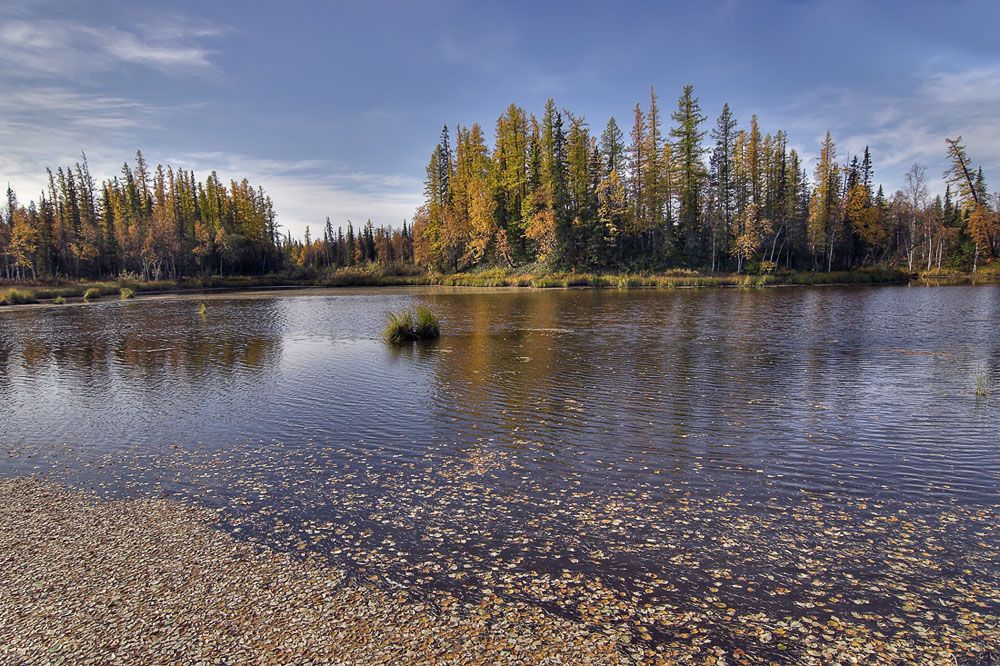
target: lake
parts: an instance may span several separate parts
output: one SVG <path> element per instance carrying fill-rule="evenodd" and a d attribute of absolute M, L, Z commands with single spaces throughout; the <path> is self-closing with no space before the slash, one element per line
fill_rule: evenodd
<path fill-rule="evenodd" d="M 326 561 L 374 584 L 432 600 L 442 592 L 471 600 L 488 594 L 523 600 L 584 623 L 629 625 L 638 641 L 654 648 L 710 646 L 788 663 L 861 635 L 877 650 L 931 649 L 944 643 L 991 659 L 1000 611 L 1000 327 L 1000 286 L 885 286 L 690 290 L 339 289 L 191 295 L 0 310 L 0 476 L 39 475 L 114 497 L 166 496 L 215 508 L 223 528 L 241 538 Z M 379 338 L 388 312 L 428 304 L 441 318 L 441 341 L 394 349 Z M 977 374 L 992 382 L 990 395 L 976 395 Z M 781 639 L 798 631 L 816 641 Z"/>

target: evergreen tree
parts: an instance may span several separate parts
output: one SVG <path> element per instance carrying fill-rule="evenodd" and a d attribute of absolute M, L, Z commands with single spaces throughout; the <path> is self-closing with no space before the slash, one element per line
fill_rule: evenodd
<path fill-rule="evenodd" d="M 607 176 L 612 170 L 622 174 L 625 168 L 626 148 L 623 134 L 612 115 L 601 136 L 599 148 L 603 163 L 603 168 Z"/>
<path fill-rule="evenodd" d="M 700 130 L 700 125 L 705 119 L 701 112 L 697 97 L 693 97 L 693 86 L 686 85 L 678 102 L 678 109 L 671 115 L 677 126 L 671 129 L 671 135 L 674 139 L 673 153 L 675 157 L 678 174 L 678 227 L 680 247 L 683 262 L 690 266 L 698 265 L 701 261 L 699 243 L 700 219 L 700 192 L 707 173 L 702 162 L 703 148 L 701 142 L 705 132 Z"/>
<path fill-rule="evenodd" d="M 723 256 L 727 251 L 727 242 L 730 237 L 735 207 L 734 182 L 732 161 L 733 145 L 735 138 L 734 132 L 738 124 L 731 112 L 729 105 L 725 103 L 711 136 L 715 144 L 710 160 L 710 181 L 714 194 L 715 203 L 718 209 L 717 224 L 712 226 L 712 269 L 715 270 L 717 245 Z"/>

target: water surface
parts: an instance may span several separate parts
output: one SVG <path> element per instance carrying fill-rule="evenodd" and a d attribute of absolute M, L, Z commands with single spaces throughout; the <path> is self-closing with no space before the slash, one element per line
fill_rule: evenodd
<path fill-rule="evenodd" d="M 976 376 L 1000 377 L 1000 287 L 897 287 L 730 290 L 552 290 L 344 289 L 181 297 L 0 310 L 0 475 L 44 474 L 114 495 L 165 494 L 214 506 L 235 535 L 327 559 L 379 584 L 432 595 L 444 589 L 465 598 L 494 593 L 522 598 L 583 621 L 631 622 L 641 640 L 658 649 L 693 632 L 682 615 L 698 612 L 713 643 L 771 655 L 772 643 L 740 636 L 740 619 L 762 610 L 776 617 L 792 612 L 821 621 L 853 613 L 870 626 L 896 616 L 884 630 L 899 635 L 919 617 L 930 627 L 946 628 L 959 616 L 942 591 L 971 576 L 986 591 L 970 593 L 988 616 L 1000 609 L 994 523 L 1000 508 L 1000 409 L 996 396 L 975 396 Z M 442 319 L 440 342 L 397 349 L 379 339 L 386 312 L 427 303 Z M 611 611 L 591 614 L 595 595 Z"/>

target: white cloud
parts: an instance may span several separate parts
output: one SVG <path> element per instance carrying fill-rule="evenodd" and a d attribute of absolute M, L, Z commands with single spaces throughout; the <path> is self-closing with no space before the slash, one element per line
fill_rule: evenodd
<path fill-rule="evenodd" d="M 800 137 L 811 136 L 814 142 L 803 152 L 808 159 L 816 156 L 821 140 L 827 129 L 831 130 L 841 161 L 848 155 L 860 154 L 867 145 L 871 149 L 876 169 L 876 179 L 890 192 L 902 186 L 904 173 L 915 162 L 927 166 L 935 194 L 944 192 L 944 183 L 940 176 L 946 166 L 945 139 L 961 135 L 974 162 L 982 165 L 989 183 L 992 170 L 1000 169 L 1000 116 L 994 111 L 1000 99 L 1000 67 L 980 67 L 956 71 L 933 71 L 916 77 L 910 90 L 901 94 L 895 90 L 867 90 L 827 87 L 818 88 L 796 98 L 780 113 L 786 117 L 777 119 Z"/>
<path fill-rule="evenodd" d="M 943 105 L 986 105 L 1000 103 L 1000 66 L 975 68 L 962 72 L 930 74 L 923 88 L 923 93 L 929 98 Z"/>
<path fill-rule="evenodd" d="M 352 172 L 341 165 L 322 160 L 278 160 L 210 152 L 171 154 L 163 151 L 163 133 L 180 116 L 190 116 L 203 103 L 166 106 L 136 100 L 134 92 L 104 86 L 99 75 L 131 67 L 172 75 L 208 75 L 216 73 L 206 41 L 229 31 L 179 17 L 161 16 L 154 22 L 123 27 L 90 25 L 77 21 L 37 18 L 26 11 L 0 22 L 0 83 L 5 88 L 0 103 L 0 188 L 9 182 L 23 202 L 36 198 L 47 184 L 45 169 L 75 164 L 86 149 L 91 172 L 98 181 L 117 176 L 125 159 L 133 163 L 136 147 L 142 147 L 147 160 L 194 170 L 200 180 L 214 169 L 223 180 L 248 178 L 255 186 L 262 186 L 274 201 L 280 224 L 299 238 L 307 225 L 317 230 L 328 215 L 336 226 L 350 219 L 358 226 L 370 218 L 375 224 L 397 226 L 411 217 L 421 198 L 421 182 L 398 174 L 384 175 Z"/>
<path fill-rule="evenodd" d="M 334 227 L 343 226 L 350 220 L 356 227 L 371 219 L 374 225 L 401 226 L 403 220 L 410 220 L 422 200 L 422 184 L 418 179 L 397 174 L 375 174 L 346 171 L 332 163 L 320 160 L 286 161 L 216 153 L 198 153 L 173 156 L 169 161 L 176 166 L 195 170 L 200 180 L 212 170 L 217 171 L 220 179 L 241 179 L 245 177 L 253 184 L 262 186 L 273 201 L 283 230 L 290 230 L 295 237 L 301 237 L 307 225 L 315 232 L 329 216 Z"/>
<path fill-rule="evenodd" d="M 127 65 L 142 66 L 172 75 L 213 72 L 215 68 L 210 59 L 213 53 L 200 44 L 203 39 L 221 34 L 217 29 L 171 21 L 161 28 L 132 31 L 115 27 L 97 27 L 66 20 L 32 19 L 16 19 L 0 24 L 0 63 L 6 65 L 5 78 L 36 78 L 41 75 L 71 78 L 90 72 L 104 71 Z"/>

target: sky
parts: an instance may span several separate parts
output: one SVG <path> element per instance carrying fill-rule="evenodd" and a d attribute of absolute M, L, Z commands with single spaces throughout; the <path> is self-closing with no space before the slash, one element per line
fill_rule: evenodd
<path fill-rule="evenodd" d="M 246 178 L 272 196 L 280 224 L 295 236 L 326 221 L 400 225 L 421 203 L 425 167 L 443 126 L 480 124 L 491 139 L 496 119 L 512 101 L 539 117 L 547 97 L 579 117 L 598 135 L 612 115 L 627 135 L 636 101 L 646 107 L 652 85 L 667 123 L 684 85 L 692 84 L 710 129 L 726 101 L 743 128 L 756 113 L 763 132 L 786 131 L 811 172 L 823 135 L 830 129 L 841 161 L 870 145 L 877 180 L 890 193 L 902 187 L 905 173 L 914 162 L 926 165 L 932 193 L 944 192 L 945 138 L 961 135 L 974 164 L 982 165 L 989 186 L 1000 186 L 1000 3 L 995 0 L 730 0 L 690 2 L 520 2 L 413 2 L 149 2 L 0 0 L 0 179 L 10 184 L 22 202 L 37 198 L 47 181 L 45 168 L 75 164 L 84 151 L 97 180 L 115 176 L 139 148 L 148 162 L 193 169 L 200 180 L 214 170 L 224 182 Z"/>

